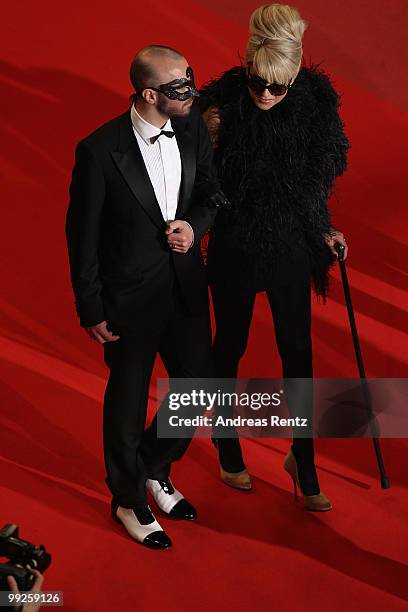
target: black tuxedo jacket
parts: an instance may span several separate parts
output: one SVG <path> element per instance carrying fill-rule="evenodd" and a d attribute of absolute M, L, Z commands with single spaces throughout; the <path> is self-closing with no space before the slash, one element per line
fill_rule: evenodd
<path fill-rule="evenodd" d="M 189 116 L 171 120 L 179 148 L 182 164 L 182 178 L 176 218 L 188 221 L 193 228 L 195 237 L 194 246 L 185 254 L 174 253 L 168 247 L 165 235 L 166 226 L 132 128 L 130 110 L 102 126 L 79 143 L 76 148 L 76 159 L 70 187 L 70 197 L 65 228 L 76 309 L 83 327 L 92 326 L 106 319 L 111 322 L 128 324 L 139 315 L 152 316 L 165 307 L 168 302 L 174 273 L 178 279 L 183 297 L 191 314 L 200 314 L 208 308 L 208 293 L 204 267 L 199 245 L 199 240 L 214 220 L 215 212 L 204 205 L 205 192 L 217 190 L 218 186 L 212 168 L 212 147 L 205 124 L 197 107 L 193 106 Z"/>

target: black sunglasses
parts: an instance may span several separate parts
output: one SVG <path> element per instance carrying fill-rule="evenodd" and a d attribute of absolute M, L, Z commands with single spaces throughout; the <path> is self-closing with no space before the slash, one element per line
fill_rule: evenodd
<path fill-rule="evenodd" d="M 258 76 L 250 74 L 249 69 L 247 69 L 246 73 L 246 77 L 249 88 L 256 93 L 262 93 L 267 89 L 271 95 L 278 96 L 284 95 L 293 84 L 292 79 L 290 81 L 288 85 L 284 84 L 278 84 L 276 83 L 268 84 L 265 80 Z"/>

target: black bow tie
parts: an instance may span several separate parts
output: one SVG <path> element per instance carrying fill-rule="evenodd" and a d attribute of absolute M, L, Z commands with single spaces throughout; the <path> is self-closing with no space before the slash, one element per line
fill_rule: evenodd
<path fill-rule="evenodd" d="M 161 130 L 160 133 L 154 136 L 150 137 L 150 140 L 153 145 L 161 135 L 164 135 L 168 137 L 168 138 L 172 138 L 174 136 L 174 132 L 172 131 L 167 131 Z"/>

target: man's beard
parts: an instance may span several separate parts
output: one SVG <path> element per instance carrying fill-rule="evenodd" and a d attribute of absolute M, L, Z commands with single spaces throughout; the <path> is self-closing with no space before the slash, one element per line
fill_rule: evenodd
<path fill-rule="evenodd" d="M 171 100 L 163 96 L 164 99 L 159 99 L 157 107 L 160 113 L 168 116 L 169 118 L 174 117 L 180 117 L 187 116 L 190 112 L 192 104 L 190 101 L 185 105 L 182 106 L 173 104 Z"/>

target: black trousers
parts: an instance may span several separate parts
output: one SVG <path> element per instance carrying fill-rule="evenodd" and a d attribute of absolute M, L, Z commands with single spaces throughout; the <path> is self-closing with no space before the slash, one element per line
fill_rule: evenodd
<path fill-rule="evenodd" d="M 310 275 L 306 269 L 300 269 L 298 274 L 291 275 L 285 280 L 267 287 L 266 292 L 269 302 L 273 320 L 277 345 L 282 364 L 282 378 L 313 378 L 311 326 L 311 294 Z M 216 377 L 237 378 L 239 362 L 246 350 L 256 294 L 236 292 L 218 283 L 211 286 L 216 324 L 216 332 L 213 349 Z M 294 436 L 292 448 L 297 460 L 300 484 L 305 495 L 319 494 L 320 490 L 314 465 L 314 447 L 312 438 L 302 438 Z M 304 404 L 296 414 L 310 413 L 312 409 L 312 385 L 308 385 L 306 395 L 302 393 Z"/>
<path fill-rule="evenodd" d="M 120 340 L 104 343 L 104 360 L 110 371 L 104 398 L 103 428 L 105 465 L 107 474 L 106 482 L 115 500 L 123 507 L 140 508 L 146 504 L 145 482 L 147 478 L 164 479 L 169 476 L 172 462 L 181 459 L 192 439 L 179 439 L 157 438 L 157 413 L 149 429 L 145 429 L 145 424 L 149 393 L 149 385 L 156 355 L 160 354 L 170 378 L 209 378 L 214 376 L 211 348 L 211 325 L 208 311 L 199 316 L 192 316 L 188 314 L 182 300 L 179 288 L 176 281 L 166 309 L 161 304 L 161 314 L 155 318 L 146 318 L 137 313 L 131 330 L 122 327 L 113 329 L 120 335 Z M 163 412 L 169 409 L 166 401 L 158 409 Z"/>

